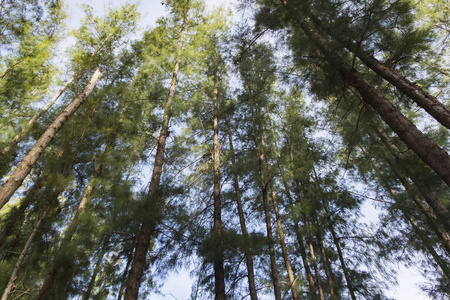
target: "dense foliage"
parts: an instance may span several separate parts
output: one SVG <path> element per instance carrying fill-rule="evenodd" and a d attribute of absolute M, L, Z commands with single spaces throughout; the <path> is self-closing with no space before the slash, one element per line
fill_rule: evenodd
<path fill-rule="evenodd" d="M 390 299 L 384 292 L 397 282 L 397 266 L 418 267 L 424 275 L 421 289 L 431 299 L 450 299 L 450 147 L 449 68 L 450 7 L 443 1 L 243 0 L 231 11 L 221 8 L 206 9 L 202 0 L 164 0 L 167 11 L 151 28 L 139 32 L 139 6 L 126 4 L 98 15 L 90 5 L 83 5 L 84 18 L 70 34 L 64 27 L 66 6 L 62 0 L 2 0 L 0 6 L 0 268 L 2 299 L 144 299 L 157 292 L 171 271 L 188 268 L 195 279 L 190 299 L 368 299 Z M 72 46 L 59 53 L 69 41 Z"/>

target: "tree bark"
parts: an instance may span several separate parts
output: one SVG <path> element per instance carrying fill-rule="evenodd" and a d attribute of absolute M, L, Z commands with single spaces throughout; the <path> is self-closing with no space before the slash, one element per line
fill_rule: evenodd
<path fill-rule="evenodd" d="M 102 247 L 92 274 L 90 281 L 86 290 L 83 296 L 83 300 L 89 300 L 97 278 L 97 276 L 101 269 L 101 264 L 103 260 L 103 258 L 106 253 L 108 249 L 108 244 L 110 239 L 110 235 L 108 235 L 104 240 Z"/>
<path fill-rule="evenodd" d="M 282 251 L 282 253 L 286 268 L 287 272 L 293 299 L 295 300 L 299 300 L 299 298 L 295 284 L 296 278 L 293 273 L 292 267 L 289 259 L 283 229 L 281 219 L 279 212 L 278 204 L 276 199 L 276 195 L 274 187 L 273 180 L 270 181 L 271 189 L 272 202 L 275 214 L 277 225 L 278 231 L 280 238 L 280 244 Z M 268 173 L 270 173 L 270 165 L 266 155 L 265 157 Z"/>
<path fill-rule="evenodd" d="M 50 211 L 53 205 L 49 204 L 47 208 L 39 219 L 36 223 L 31 234 L 30 235 L 16 263 L 7 285 L 5 289 L 1 298 L 1 300 L 7 300 L 9 294 L 14 287 L 15 280 L 17 279 L 17 276 L 20 268 L 27 254 L 35 236 L 36 236 L 37 232 L 39 229 L 41 224 L 45 218 L 46 218 Z"/>
<path fill-rule="evenodd" d="M 419 106 L 423 108 L 430 115 L 444 126 L 450 129 L 450 109 L 430 94 L 417 85 L 413 83 L 404 76 L 391 67 L 378 61 L 377 59 L 363 50 L 360 45 L 356 45 L 351 42 L 338 37 L 329 27 L 323 25 L 323 23 L 316 17 L 310 14 L 311 20 L 318 26 L 334 39 L 340 43 L 346 48 L 353 53 L 368 67 L 394 86 L 401 92 L 414 101 Z"/>
<path fill-rule="evenodd" d="M 214 236 L 213 240 L 215 241 L 214 258 L 215 288 L 215 300 L 225 300 L 224 262 L 222 234 L 221 205 L 220 190 L 221 179 L 220 168 L 220 153 L 219 134 L 218 103 L 217 74 L 214 74 L 213 106 L 213 146 L 214 150 L 213 157 L 214 183 L 213 191 L 214 205 L 213 236 Z"/>
<path fill-rule="evenodd" d="M 94 183 L 100 173 L 104 160 L 113 142 L 110 142 L 106 147 L 103 153 L 99 162 L 96 166 L 94 170 L 93 174 L 83 194 L 75 215 L 66 231 L 57 255 L 59 255 L 53 262 L 51 267 L 41 288 L 37 299 L 42 300 L 47 299 L 50 289 L 54 279 L 58 273 L 60 269 L 59 258 L 65 256 L 64 248 L 68 247 L 78 227 L 80 218 L 84 212 L 89 201 L 91 193 L 94 187 Z"/>
<path fill-rule="evenodd" d="M 324 207 L 326 214 L 329 228 L 332 235 L 335 246 L 338 253 L 338 257 L 341 264 L 341 267 L 344 274 L 349 292 L 352 300 L 356 300 L 355 290 L 346 265 L 342 251 L 340 245 L 339 240 L 335 232 L 333 222 L 332 222 L 328 208 L 328 205 L 325 201 L 324 206 Z"/>
<path fill-rule="evenodd" d="M 180 60 L 187 20 L 187 12 L 186 12 L 183 20 L 177 52 L 177 56 L 174 68 L 170 87 L 164 109 L 163 120 L 161 127 L 153 169 L 149 190 L 147 197 L 148 201 L 153 201 L 160 186 L 160 181 L 164 159 L 164 154 L 166 143 L 166 139 L 169 134 L 168 130 L 170 118 L 170 107 L 175 93 Z M 135 300 L 137 299 L 146 261 L 146 256 L 150 243 L 151 238 L 155 230 L 156 224 L 150 221 L 146 221 L 144 224 L 143 222 L 137 237 L 137 242 L 134 256 L 127 282 L 126 292 L 124 298 L 126 300 Z"/>
<path fill-rule="evenodd" d="M 270 263 L 271 271 L 271 276 L 274 287 L 274 295 L 276 300 L 281 300 L 281 290 L 279 281 L 278 276 L 278 272 L 276 263 L 275 252 L 271 221 L 269 209 L 267 190 L 267 181 L 265 173 L 264 162 L 265 161 L 264 152 L 265 145 L 263 139 L 261 140 L 261 144 L 259 145 L 256 137 L 257 133 L 255 120 L 253 114 L 253 136 L 256 149 L 256 154 L 259 162 L 261 185 L 263 204 L 267 234 L 268 241 L 269 247 Z M 260 136 L 263 136 L 262 131 Z"/>
<path fill-rule="evenodd" d="M 23 159 L 7 181 L 3 185 L 0 189 L 0 209 L 8 202 L 13 194 L 21 185 L 26 176 L 29 174 L 32 168 L 45 149 L 63 126 L 68 119 L 80 106 L 87 98 L 94 88 L 98 81 L 102 73 L 97 69 L 86 86 L 83 92 L 76 97 L 53 122 L 46 130 L 28 153 Z"/>
<path fill-rule="evenodd" d="M 236 194 L 236 199 L 241 229 L 244 240 L 246 241 L 244 245 L 244 253 L 246 258 L 247 272 L 248 281 L 249 285 L 250 299 L 253 300 L 257 300 L 257 295 L 255 282 L 254 267 L 253 258 L 250 252 L 247 241 L 248 241 L 248 233 L 246 225 L 242 203 L 238 177 L 236 171 L 232 170 L 233 176 L 234 186 Z M 232 166 L 235 167 L 237 166 L 234 150 L 232 137 L 230 123 L 226 121 L 228 132 L 230 147 Z"/>
<path fill-rule="evenodd" d="M 444 150 L 428 138 L 391 103 L 356 70 L 347 66 L 343 63 L 341 58 L 336 56 L 333 51 L 328 48 L 327 41 L 319 34 L 314 29 L 306 20 L 297 22 L 303 31 L 314 41 L 320 50 L 332 64 L 338 66 L 339 73 L 343 80 L 355 88 L 361 96 L 363 101 L 376 111 L 388 126 L 397 134 L 399 138 L 423 160 L 428 165 L 435 171 L 448 186 L 450 186 L 450 157 Z"/>
<path fill-rule="evenodd" d="M 322 287 L 319 269 L 318 267 L 317 260 L 315 256 L 314 245 L 313 247 L 312 236 L 310 226 L 307 216 L 303 213 L 302 212 L 303 216 L 304 224 L 306 231 L 306 238 L 314 270 L 317 283 L 317 287 L 319 294 L 319 298 L 320 300 L 324 300 L 325 299 Z M 301 205 L 303 205 L 303 201 L 300 188 L 300 184 L 296 179 L 295 182 L 297 190 L 298 200 Z"/>

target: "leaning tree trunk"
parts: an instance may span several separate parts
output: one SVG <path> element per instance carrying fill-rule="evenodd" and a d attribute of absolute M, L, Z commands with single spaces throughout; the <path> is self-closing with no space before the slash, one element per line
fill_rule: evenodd
<path fill-rule="evenodd" d="M 388 126 L 397 134 L 399 138 L 423 160 L 428 165 L 435 171 L 448 186 L 450 186 L 450 158 L 446 151 L 445 151 L 421 132 L 418 128 L 401 113 L 399 109 L 395 106 L 387 99 L 374 87 L 356 70 L 344 64 L 341 58 L 336 56 L 328 47 L 327 42 L 322 36 L 317 33 L 307 21 L 300 21 L 299 24 L 305 33 L 315 42 L 322 53 L 326 55 L 327 59 L 338 67 L 339 73 L 345 83 L 349 84 L 355 88 L 361 96 L 363 101 L 376 111 Z"/>
<path fill-rule="evenodd" d="M 254 267 L 253 258 L 250 252 L 250 249 L 247 242 L 244 245 L 244 253 L 246 258 L 247 272 L 248 281 L 249 285 L 250 299 L 253 300 L 257 300 L 257 295 L 255 282 Z M 241 194 L 237 172 L 234 170 L 232 171 L 233 175 L 234 185 L 236 194 L 236 198 L 241 229 L 244 240 L 248 242 L 248 233 L 245 220 L 243 207 L 242 205 Z M 226 121 L 230 146 L 231 158 L 233 168 L 237 166 L 234 150 L 232 137 L 230 123 Z"/>
<path fill-rule="evenodd" d="M 101 76 L 101 72 L 97 69 L 92 76 L 82 93 L 77 96 L 50 125 L 23 159 L 9 178 L 0 189 L 0 209 L 8 202 L 13 194 L 21 185 L 26 176 L 29 174 L 32 168 L 43 152 L 66 122 L 70 116 L 74 113 L 87 98 L 94 88 Z"/>
<path fill-rule="evenodd" d="M 88 184 L 83 194 L 80 202 L 74 217 L 71 223 L 65 232 L 63 240 L 56 255 L 59 256 L 65 256 L 64 250 L 70 243 L 78 227 L 80 218 L 83 214 L 90 199 L 91 193 L 94 187 L 94 183 L 100 173 L 104 160 L 107 154 L 110 149 L 112 142 L 106 146 L 106 147 L 99 162 L 96 166 L 91 179 Z M 61 266 L 57 264 L 60 259 L 55 259 L 51 266 L 49 271 L 41 288 L 37 299 L 42 300 L 47 299 L 50 289 L 54 279 L 58 273 Z"/>
<path fill-rule="evenodd" d="M 333 33 L 332 29 L 325 25 L 314 15 L 310 14 L 311 20 L 320 28 L 354 54 L 368 67 L 394 86 L 402 93 L 414 101 L 419 106 L 423 108 L 430 115 L 444 126 L 450 129 L 450 108 L 439 101 L 433 96 L 409 80 L 390 66 L 382 63 L 362 49 L 360 44 L 356 45 L 349 41 L 344 40 L 337 35 Z"/>
<path fill-rule="evenodd" d="M 220 166 L 220 153 L 219 134 L 218 103 L 217 74 L 214 74 L 213 101 L 213 160 L 214 182 L 213 193 L 214 203 L 213 234 L 215 243 L 214 256 L 215 291 L 215 300 L 225 300 L 225 291 L 224 268 L 224 259 L 222 235 L 221 205 L 220 188 L 221 181 Z"/>
<path fill-rule="evenodd" d="M 98 273 L 100 272 L 102 263 L 104 256 L 109 248 L 108 245 L 109 244 L 111 235 L 107 235 L 104 239 L 101 250 L 96 263 L 90 280 L 87 288 L 83 295 L 83 300 L 89 300 L 96 281 Z"/>
<path fill-rule="evenodd" d="M 31 234 L 30 235 L 16 263 L 7 285 L 5 289 L 1 298 L 1 300 L 7 300 L 10 292 L 13 288 L 20 268 L 27 254 L 29 249 L 31 246 L 32 242 L 38 231 L 42 222 L 46 218 L 50 211 L 53 206 L 51 202 L 47 208 L 39 219 L 36 223 Z"/>
<path fill-rule="evenodd" d="M 187 21 L 187 12 L 184 17 L 177 51 L 177 55 L 170 87 L 164 109 L 163 120 L 161 127 L 153 169 L 149 190 L 147 197 L 148 201 L 155 201 L 156 195 L 160 187 L 160 181 L 164 159 L 164 154 L 166 143 L 166 139 L 169 134 L 169 126 L 171 105 L 175 92 L 184 37 Z M 156 225 L 153 221 L 145 221 L 142 224 L 137 237 L 137 242 L 132 264 L 129 273 L 127 281 L 127 286 L 124 298 L 126 300 L 136 300 L 138 297 L 139 289 L 143 275 L 146 261 L 146 257 L 152 235 L 153 235 Z"/>

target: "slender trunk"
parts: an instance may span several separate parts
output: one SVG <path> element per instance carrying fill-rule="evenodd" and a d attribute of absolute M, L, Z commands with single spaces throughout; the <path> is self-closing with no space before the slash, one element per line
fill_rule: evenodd
<path fill-rule="evenodd" d="M 414 174 L 416 173 L 410 165 L 406 165 L 405 170 L 417 188 L 428 204 L 433 210 L 437 216 L 447 232 L 450 232 L 450 213 L 447 209 L 437 197 L 428 193 L 421 188 L 420 180 L 415 178 Z M 381 128 L 376 129 L 377 134 L 384 143 L 391 151 L 397 160 L 401 160 L 401 156 L 400 151 Z M 386 153 L 388 161 L 390 160 Z M 394 172 L 397 169 L 393 168 Z M 405 184 L 407 184 L 405 180 Z"/>
<path fill-rule="evenodd" d="M 7 222 L 0 233 L 0 248 L 6 239 L 11 233 L 17 223 L 24 218 L 25 211 L 31 203 L 33 196 L 37 193 L 40 188 L 40 177 L 38 180 L 28 192 L 27 196 L 21 202 L 18 208 L 14 210 L 12 214 L 9 218 Z"/>
<path fill-rule="evenodd" d="M 280 244 L 282 251 L 282 253 L 286 268 L 290 285 L 291 292 L 294 300 L 300 300 L 295 286 L 296 279 L 293 272 L 288 255 L 284 234 L 280 215 L 274 187 L 273 180 L 270 181 L 271 187 L 271 191 L 272 201 L 276 218 L 277 226 L 280 238 Z M 268 172 L 270 173 L 270 165 L 266 155 L 266 164 Z"/>
<path fill-rule="evenodd" d="M 253 115 L 253 120 L 254 132 L 253 134 L 255 146 L 257 151 L 256 152 L 259 164 L 260 172 L 261 186 L 265 219 L 269 249 L 271 272 L 271 276 L 274 287 L 274 294 L 276 300 L 281 300 L 281 290 L 278 277 L 278 272 L 276 264 L 275 251 L 272 230 L 269 208 L 267 192 L 267 185 L 265 172 L 264 165 L 265 158 L 264 157 L 264 149 L 265 147 L 264 140 L 261 140 L 261 144 L 259 146 L 256 136 L 257 132 L 256 128 L 256 124 Z"/>
<path fill-rule="evenodd" d="M 84 192 L 74 217 L 71 223 L 65 232 L 64 237 L 57 253 L 57 257 L 53 262 L 51 267 L 41 288 L 37 299 L 42 300 L 47 299 L 50 289 L 54 279 L 58 273 L 61 267 L 59 264 L 60 258 L 65 256 L 64 250 L 70 243 L 78 227 L 80 218 L 84 212 L 90 198 L 91 193 L 93 189 L 95 180 L 98 176 L 101 170 L 103 163 L 105 157 L 110 149 L 110 143 L 105 149 L 105 150 L 100 161 L 96 166 L 91 179 L 88 184 Z"/>
<path fill-rule="evenodd" d="M 154 199 L 158 190 L 159 190 L 161 174 L 164 161 L 164 154 L 166 143 L 166 139 L 169 134 L 170 108 L 175 93 L 180 60 L 187 20 L 187 12 L 186 12 L 183 20 L 177 52 L 177 56 L 175 64 L 171 83 L 164 109 L 163 120 L 161 127 L 153 169 L 148 195 L 147 197 L 148 201 L 155 201 Z M 156 226 L 155 222 L 150 220 L 143 223 L 138 234 L 135 252 L 128 278 L 126 291 L 124 299 L 127 300 L 135 300 L 137 299 L 146 261 L 146 256 L 150 243 L 151 238 L 154 232 Z"/>
<path fill-rule="evenodd" d="M 331 294 L 332 299 L 341 299 L 340 294 L 339 296 L 339 291 L 335 289 L 335 286 L 333 273 L 330 262 L 326 253 L 326 251 L 322 235 L 319 231 L 316 235 L 319 242 L 320 249 L 321 255 L 323 259 L 323 262 L 327 278 L 330 291 L 330 296 Z M 319 223 L 316 217 L 315 219 L 315 223 L 319 225 Z"/>
<path fill-rule="evenodd" d="M 405 212 L 405 214 L 417 235 L 422 239 L 424 247 L 426 248 L 442 271 L 445 277 L 450 281 L 450 270 L 449 266 L 445 263 L 437 253 L 431 244 L 431 243 L 428 238 L 422 231 L 419 226 L 414 219 L 410 214 Z"/>
<path fill-rule="evenodd" d="M 299 225 L 300 221 L 297 215 L 292 216 L 295 231 L 303 264 L 308 282 L 310 292 L 315 300 L 317 296 L 317 290 L 311 270 L 307 260 L 307 256 L 306 249 L 304 243 L 304 238 Z M 275 147 L 277 153 L 279 170 L 282 178 L 282 182 L 289 202 L 290 207 L 294 207 L 294 203 L 287 180 L 285 175 L 286 173 L 280 162 L 281 156 L 280 152 L 277 145 L 274 131 L 272 125 L 272 131 Z M 293 145 L 289 144 L 291 161 L 293 162 L 292 146 Z"/>
<path fill-rule="evenodd" d="M 31 234 L 30 235 L 17 261 L 14 268 L 7 285 L 5 289 L 1 298 L 1 300 L 5 300 L 7 299 L 9 294 L 14 287 L 14 284 L 18 274 L 20 268 L 27 254 L 29 249 L 31 246 L 32 242 L 38 231 L 42 222 L 46 218 L 50 211 L 52 207 L 52 204 L 49 204 L 47 208 L 44 212 L 40 218 L 36 223 Z"/>
<path fill-rule="evenodd" d="M 213 146 L 214 150 L 213 157 L 214 183 L 213 193 L 214 203 L 214 208 L 213 233 L 215 242 L 214 257 L 215 288 L 215 300 L 225 300 L 224 262 L 222 234 L 221 206 L 220 189 L 221 180 L 220 167 L 220 155 L 219 132 L 218 107 L 218 102 L 217 75 L 214 73 L 213 107 Z"/>
<path fill-rule="evenodd" d="M 6 204 L 14 193 L 21 185 L 26 176 L 29 174 L 32 168 L 45 149 L 49 144 L 68 119 L 80 106 L 87 98 L 97 83 L 102 73 L 97 69 L 86 86 L 83 92 L 76 97 L 53 122 L 46 130 L 28 153 L 22 160 L 18 166 L 9 178 L 0 189 L 0 209 Z"/>
<path fill-rule="evenodd" d="M 330 229 L 335 246 L 338 253 L 338 256 L 344 276 L 346 280 L 348 290 L 352 299 L 352 300 L 356 300 L 355 291 L 346 265 L 342 251 L 340 245 L 339 240 L 335 232 L 328 208 L 328 205 L 325 201 L 324 206 L 324 207 L 327 217 L 328 225 Z"/>
<path fill-rule="evenodd" d="M 312 236 L 310 226 L 307 216 L 303 213 L 304 227 L 305 225 L 306 233 L 306 238 L 314 270 L 317 283 L 317 287 L 319 294 L 319 299 L 321 300 L 325 300 L 321 282 L 320 274 L 317 262 L 315 255 L 314 246 L 313 247 Z M 296 179 L 295 182 L 296 186 L 299 202 L 302 206 L 303 205 L 303 201 L 300 190 L 300 185 L 299 183 Z"/>
<path fill-rule="evenodd" d="M 66 82 L 61 88 L 53 97 L 42 109 L 38 110 L 28 122 L 25 126 L 9 143 L 2 151 L 1 154 L 2 156 L 6 156 L 11 149 L 20 142 L 24 135 L 28 133 L 29 130 L 39 117 L 51 107 L 58 99 L 64 92 L 72 82 L 73 82 L 77 75 L 75 75 Z"/>
<path fill-rule="evenodd" d="M 127 259 L 127 263 L 124 270 L 121 280 L 121 283 L 120 288 L 118 294 L 117 300 L 121 300 L 123 296 L 124 291 L 126 284 L 126 280 L 128 276 L 129 269 L 132 262 L 134 249 L 134 245 L 133 247 L 128 255 Z"/>
<path fill-rule="evenodd" d="M 318 26 L 334 39 L 340 43 L 346 48 L 353 53 L 368 67 L 394 86 L 401 92 L 414 101 L 417 105 L 421 107 L 426 111 L 434 118 L 444 126 L 450 129 L 450 109 L 430 94 L 409 80 L 404 76 L 400 74 L 390 66 L 379 61 L 374 57 L 363 50 L 360 45 L 356 45 L 349 41 L 344 40 L 337 35 L 333 33 L 331 28 L 324 26 L 322 22 L 316 17 L 310 14 L 311 20 Z"/>
<path fill-rule="evenodd" d="M 99 255 L 95 266 L 89 283 L 87 288 L 83 296 L 83 300 L 89 300 L 97 278 L 97 276 L 101 269 L 101 264 L 103 260 L 103 258 L 106 253 L 108 249 L 108 245 L 110 238 L 109 234 L 104 240 L 101 251 Z"/>
<path fill-rule="evenodd" d="M 250 299 L 253 300 L 257 300 L 257 295 L 255 282 L 253 258 L 250 252 L 247 241 L 248 241 L 248 232 L 246 226 L 243 207 L 242 205 L 241 194 L 238 177 L 236 171 L 232 171 L 233 174 L 234 186 L 236 194 L 236 199 L 241 229 L 243 237 L 246 242 L 244 245 L 244 253 L 246 258 L 247 272 L 248 281 L 249 285 Z M 228 132 L 230 147 L 232 166 L 235 167 L 237 166 L 234 150 L 230 125 L 228 121 L 226 121 Z"/>

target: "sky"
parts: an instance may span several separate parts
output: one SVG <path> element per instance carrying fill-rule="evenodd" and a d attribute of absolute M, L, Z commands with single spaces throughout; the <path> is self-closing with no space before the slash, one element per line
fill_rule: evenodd
<path fill-rule="evenodd" d="M 386 291 L 386 295 L 395 299 L 402 300 L 416 300 L 429 299 L 422 294 L 418 286 L 424 279 L 416 268 L 412 267 L 409 268 L 401 267 L 397 270 L 399 275 L 398 280 L 399 285 Z M 178 272 L 174 272 L 169 275 L 160 290 L 161 294 L 151 294 L 149 299 L 156 300 L 165 300 L 169 299 L 188 300 L 191 292 L 191 286 L 195 279 L 189 277 L 189 271 L 184 269 Z M 125 0 L 104 0 L 84 1 L 66 0 L 68 6 L 68 25 L 69 29 L 77 28 L 83 15 L 80 5 L 80 3 L 85 3 L 93 6 L 95 15 L 102 15 L 104 8 L 110 6 L 117 7 L 126 2 Z M 154 24 L 157 18 L 163 15 L 166 11 L 160 0 L 143 0 L 139 2 L 135 1 L 127 1 L 130 3 L 137 3 L 141 12 L 140 31 Z M 369 204 L 362 210 L 367 216 L 367 221 L 375 221 L 377 213 L 375 208 Z M 230 1 L 218 1 L 206 0 L 207 4 L 210 8 L 214 5 L 219 6 L 223 6 L 232 2 L 236 2 L 236 0 Z"/>

